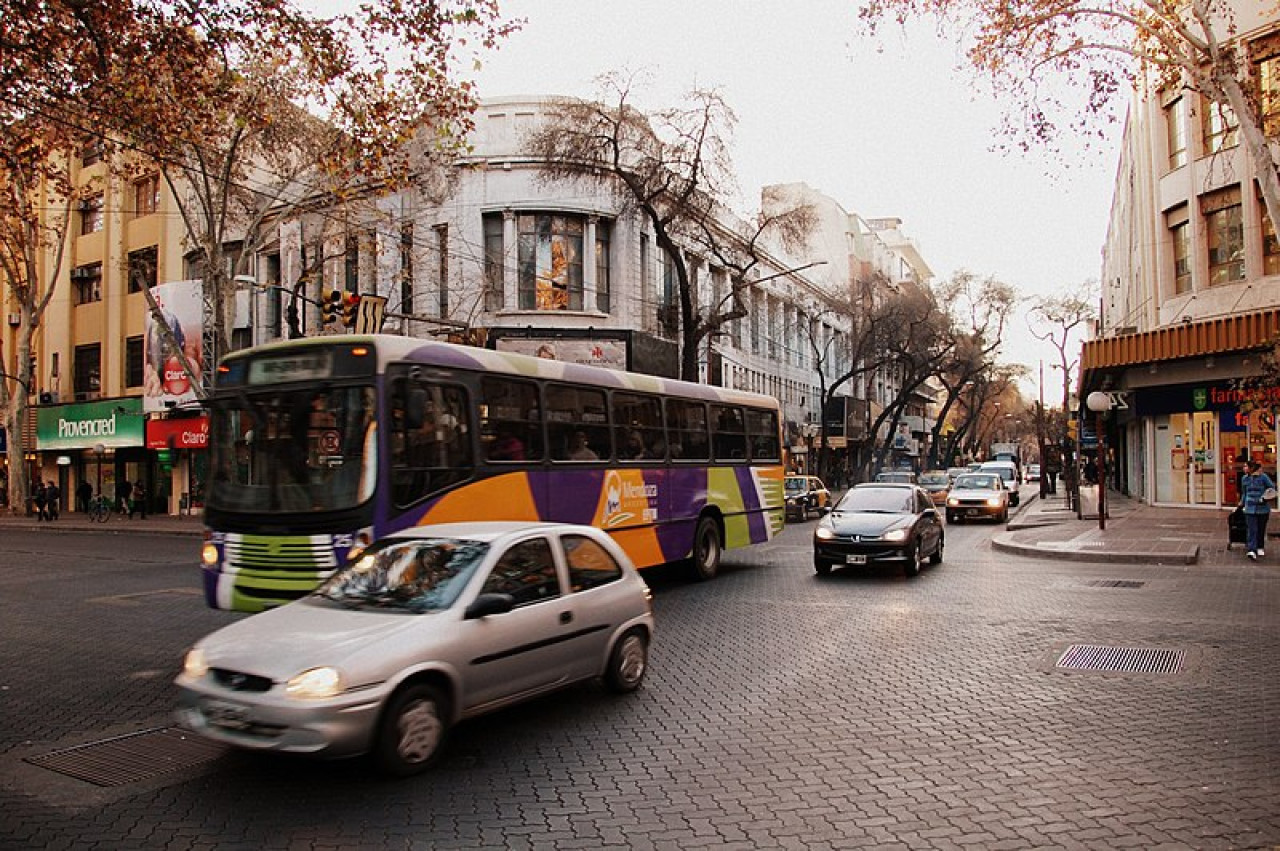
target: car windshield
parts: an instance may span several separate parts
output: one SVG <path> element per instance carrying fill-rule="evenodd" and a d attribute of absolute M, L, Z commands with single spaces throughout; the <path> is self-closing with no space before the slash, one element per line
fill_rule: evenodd
<path fill-rule="evenodd" d="M 921 475 L 919 481 L 921 485 L 930 486 L 945 486 L 949 484 L 950 480 L 946 473 L 926 473 Z"/>
<path fill-rule="evenodd" d="M 1006 481 L 1011 480 L 1014 478 L 1015 473 L 1012 467 L 1006 467 L 1002 466 L 998 467 L 991 467 L 983 468 L 983 472 L 988 472 L 996 474 Z"/>
<path fill-rule="evenodd" d="M 913 513 L 913 495 L 910 489 L 894 488 L 858 487 L 849 491 L 840 501 L 836 510 L 850 512 L 891 513 Z"/>
<path fill-rule="evenodd" d="M 802 477 L 787 477 L 785 480 L 785 491 L 788 493 L 803 493 L 806 489 L 806 480 Z"/>
<path fill-rule="evenodd" d="M 876 476 L 876 482 L 897 483 L 911 483 L 913 474 L 909 473 L 903 473 L 883 472 Z"/>
<path fill-rule="evenodd" d="M 249 513 L 322 512 L 355 507 L 372 497 L 377 465 L 374 388 L 368 385 L 274 388 L 251 393 L 243 392 L 221 396 L 212 404 L 210 429 L 211 479 L 207 505 L 225 511 Z"/>
<path fill-rule="evenodd" d="M 956 489 L 997 489 L 999 485 L 1000 481 L 999 477 L 992 475 L 983 475 L 967 474 L 957 478 L 954 487 Z"/>
<path fill-rule="evenodd" d="M 419 613 L 445 610 L 454 603 L 489 549 L 489 544 L 475 541 L 433 538 L 391 541 L 375 550 L 368 551 L 355 562 L 332 576 L 316 590 L 315 595 L 348 607 L 391 609 Z"/>

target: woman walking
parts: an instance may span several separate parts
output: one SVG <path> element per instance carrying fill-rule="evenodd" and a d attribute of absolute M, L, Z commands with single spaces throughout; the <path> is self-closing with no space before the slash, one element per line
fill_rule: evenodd
<path fill-rule="evenodd" d="M 1248 472 L 1241 478 L 1241 503 L 1245 515 L 1247 536 L 1247 556 L 1251 561 L 1265 555 L 1265 542 L 1266 530 L 1270 509 L 1269 500 L 1276 497 L 1275 484 L 1268 475 L 1261 472 L 1261 463 L 1252 459 L 1247 466 Z"/>

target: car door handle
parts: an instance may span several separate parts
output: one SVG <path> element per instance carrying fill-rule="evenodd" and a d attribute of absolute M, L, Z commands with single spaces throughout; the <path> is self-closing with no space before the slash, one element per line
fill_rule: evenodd
<path fill-rule="evenodd" d="M 570 612 L 562 612 L 559 616 L 560 623 L 565 624 L 571 623 L 573 619 L 573 614 Z"/>

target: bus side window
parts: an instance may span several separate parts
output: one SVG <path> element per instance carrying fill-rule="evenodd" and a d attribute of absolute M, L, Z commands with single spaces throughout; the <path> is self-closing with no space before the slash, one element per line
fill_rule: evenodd
<path fill-rule="evenodd" d="M 563 461 L 593 461 L 610 457 L 610 445 L 605 391 L 590 388 L 550 383 L 545 389 L 545 398 L 548 439 L 553 459 Z"/>
<path fill-rule="evenodd" d="M 392 494 L 395 505 L 406 506 L 470 477 L 473 471 L 472 453 L 467 415 L 468 407 L 465 392 L 461 387 L 420 381 L 406 376 L 393 381 L 390 393 L 389 443 Z"/>
<path fill-rule="evenodd" d="M 751 458 L 756 461 L 781 461 L 778 423 L 776 413 L 772 411 L 756 410 L 748 410 L 746 415 L 747 429 L 751 446 Z"/>
<path fill-rule="evenodd" d="M 666 402 L 667 422 L 667 430 L 670 440 L 669 452 L 672 459 L 698 460 L 704 461 L 709 458 L 708 422 L 706 407 L 704 403 L 669 398 Z"/>
<path fill-rule="evenodd" d="M 544 458 L 542 419 L 538 386 L 532 382 L 487 376 L 482 380 L 480 407 L 482 413 L 481 432 L 485 459 L 505 463 L 536 462 Z"/>
<path fill-rule="evenodd" d="M 612 398 L 612 412 L 615 429 L 615 445 L 618 458 L 626 460 L 665 460 L 667 453 L 667 442 L 662 417 L 661 401 L 656 397 L 631 393 L 615 392 Z"/>
<path fill-rule="evenodd" d="M 715 459 L 721 461 L 746 460 L 746 436 L 742 410 L 738 407 L 712 404 L 711 409 L 714 436 L 713 445 Z"/>

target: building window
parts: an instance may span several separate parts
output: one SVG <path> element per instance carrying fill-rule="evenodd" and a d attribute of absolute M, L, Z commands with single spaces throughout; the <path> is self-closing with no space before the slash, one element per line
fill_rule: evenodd
<path fill-rule="evenodd" d="M 610 256 L 610 223 L 603 221 L 598 221 L 596 227 L 596 239 L 595 243 L 596 251 L 596 309 L 601 312 L 606 313 L 610 312 L 611 302 Z"/>
<path fill-rule="evenodd" d="M 1260 196 L 1258 202 L 1260 210 L 1260 222 L 1262 245 L 1263 275 L 1280 275 L 1280 242 L 1277 238 L 1277 234 L 1264 203 Z M 1262 190 L 1258 189 L 1259 197 Z"/>
<path fill-rule="evenodd" d="M 344 263 L 344 289 L 348 292 L 359 293 L 359 241 L 358 236 L 348 235 L 345 240 Z"/>
<path fill-rule="evenodd" d="M 159 206 L 159 191 L 160 179 L 158 174 L 151 174 L 135 181 L 133 185 L 134 217 L 140 217 L 156 213 Z"/>
<path fill-rule="evenodd" d="M 504 243 L 504 220 L 501 214 L 487 214 L 483 219 L 484 241 L 485 308 L 489 312 L 503 309 L 505 294 Z"/>
<path fill-rule="evenodd" d="M 1229 105 L 1218 103 L 1205 98 L 1202 104 L 1202 131 L 1206 154 L 1212 154 L 1238 145 L 1238 120 Z"/>
<path fill-rule="evenodd" d="M 648 234 L 642 234 L 640 241 L 640 295 L 642 307 L 647 306 L 650 302 L 652 296 L 653 286 L 649 244 L 649 238 Z M 642 315 L 646 317 L 650 315 L 647 310 L 643 310 Z M 645 322 L 645 330 L 650 330 L 649 326 Z"/>
<path fill-rule="evenodd" d="M 97 139 L 86 144 L 80 153 L 81 168 L 86 168 L 101 162 L 103 155 L 103 145 L 101 140 Z"/>
<path fill-rule="evenodd" d="M 143 358 L 143 336 L 128 337 L 125 342 L 125 387 L 130 388 L 143 386 L 144 381 Z"/>
<path fill-rule="evenodd" d="M 262 284 L 269 285 L 266 289 L 266 301 L 267 311 L 266 326 L 274 336 L 282 336 L 283 331 L 282 322 L 282 291 L 279 286 L 280 278 L 280 255 L 276 253 L 263 255 L 263 263 L 262 267 L 265 279 Z"/>
<path fill-rule="evenodd" d="M 73 294 L 73 304 L 78 305 L 101 301 L 102 269 L 102 263 L 93 263 L 73 268 L 70 274 L 71 278 Z"/>
<path fill-rule="evenodd" d="M 74 354 L 74 368 L 73 385 L 76 398 L 80 400 L 97 398 L 101 391 L 100 375 L 101 353 L 100 343 L 75 347 Z"/>
<path fill-rule="evenodd" d="M 581 311 L 583 307 L 583 248 L 584 218 L 578 216 L 539 214 L 521 214 L 517 218 L 519 265 L 519 308 L 523 310 L 566 310 Z"/>
<path fill-rule="evenodd" d="M 1192 287 L 1191 247 L 1188 210 L 1187 204 L 1182 204 L 1166 213 L 1166 222 L 1171 238 L 1175 285 L 1174 292 L 1178 294 L 1189 292 Z"/>
<path fill-rule="evenodd" d="M 678 277 L 675 259 L 668 253 L 664 252 L 661 288 L 658 310 L 658 323 L 660 332 L 666 337 L 673 337 L 678 333 L 679 325 L 679 315 L 677 303 Z"/>
<path fill-rule="evenodd" d="M 1239 187 L 1231 187 L 1201 197 L 1201 211 L 1204 218 L 1207 237 L 1209 265 L 1209 285 L 1214 286 L 1244 280 L 1244 245 L 1242 212 Z"/>
<path fill-rule="evenodd" d="M 1169 168 L 1172 170 L 1187 165 L 1187 152 L 1186 135 L 1182 120 L 1181 110 L 1182 98 L 1175 98 L 1164 107 L 1169 157 Z"/>
<path fill-rule="evenodd" d="M 414 231 L 413 223 L 408 223 L 401 226 L 399 251 L 400 267 L 399 279 L 400 307 L 399 312 L 405 314 L 412 314 L 414 310 L 413 265 Z"/>
<path fill-rule="evenodd" d="M 101 231 L 104 223 L 103 216 L 104 197 L 101 192 L 83 199 L 80 203 L 81 225 L 80 234 L 85 235 Z"/>
<path fill-rule="evenodd" d="M 449 277 L 448 225 L 442 224 L 433 228 L 435 234 L 438 284 L 438 316 L 446 319 L 449 315 Z"/>
<path fill-rule="evenodd" d="M 1280 35 L 1274 35 L 1249 45 L 1256 58 L 1255 76 L 1258 81 L 1259 116 L 1264 135 L 1273 138 L 1280 134 Z"/>
<path fill-rule="evenodd" d="M 156 286 L 157 280 L 158 250 L 156 246 L 146 248 L 128 253 L 128 293 L 140 292 L 144 288 L 149 289 Z"/>

